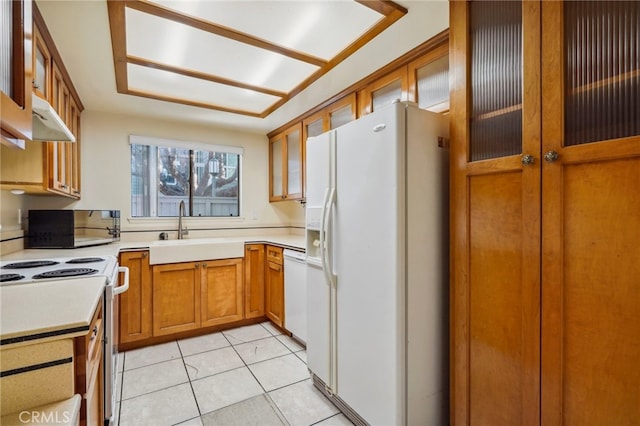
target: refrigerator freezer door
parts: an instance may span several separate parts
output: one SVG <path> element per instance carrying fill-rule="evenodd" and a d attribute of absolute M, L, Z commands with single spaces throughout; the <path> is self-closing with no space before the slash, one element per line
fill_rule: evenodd
<path fill-rule="evenodd" d="M 307 365 L 309 369 L 325 383 L 330 384 L 330 332 L 329 309 L 330 288 L 325 278 L 321 265 L 317 262 L 311 259 L 307 259 L 306 270 L 307 292 Z"/>
<path fill-rule="evenodd" d="M 325 192 L 330 185 L 330 143 L 331 133 L 325 133 L 318 136 L 308 138 L 306 142 L 306 209 L 322 208 Z"/>
<path fill-rule="evenodd" d="M 338 129 L 336 134 L 337 190 L 334 233 L 335 251 L 332 256 L 336 260 L 339 280 L 337 288 L 337 316 L 338 320 L 337 341 L 337 394 L 371 425 L 403 425 L 404 407 L 404 271 L 404 138 L 405 106 L 397 104 L 361 118 Z"/>

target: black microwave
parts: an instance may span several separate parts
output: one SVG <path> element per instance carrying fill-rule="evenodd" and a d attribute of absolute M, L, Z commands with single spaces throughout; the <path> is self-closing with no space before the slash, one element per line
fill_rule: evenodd
<path fill-rule="evenodd" d="M 111 243 L 120 240 L 120 210 L 29 210 L 28 217 L 27 248 L 74 248 Z"/>

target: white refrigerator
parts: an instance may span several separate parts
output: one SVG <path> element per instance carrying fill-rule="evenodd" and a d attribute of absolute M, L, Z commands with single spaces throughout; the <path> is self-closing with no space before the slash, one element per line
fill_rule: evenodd
<path fill-rule="evenodd" d="M 315 386 L 324 393 L 356 424 L 387 425 L 439 425 L 448 423 L 448 156 L 446 145 L 449 121 L 445 117 L 419 109 L 413 104 L 398 102 L 336 129 L 306 140 L 306 178 L 307 186 L 306 225 L 307 273 L 307 361 Z"/>

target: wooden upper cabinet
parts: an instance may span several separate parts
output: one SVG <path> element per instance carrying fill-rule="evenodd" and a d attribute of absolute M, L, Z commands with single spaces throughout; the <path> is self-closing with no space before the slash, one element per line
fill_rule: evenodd
<path fill-rule="evenodd" d="M 32 84 L 33 92 L 40 97 L 50 102 L 56 111 L 60 114 L 58 99 L 53 98 L 51 89 L 52 83 L 52 63 L 51 54 L 39 27 L 35 24 L 34 28 L 33 51 L 33 80 Z M 60 74 L 58 69 L 58 76 Z"/>
<path fill-rule="evenodd" d="M 303 198 L 303 190 L 304 186 L 303 177 L 304 165 L 303 160 L 304 158 L 302 136 L 302 125 L 299 123 L 281 133 L 275 136 L 270 139 L 270 150 L 269 154 L 270 162 L 270 201 L 299 200 Z"/>
<path fill-rule="evenodd" d="M 449 111 L 450 107 L 449 96 L 449 50 L 447 45 L 443 44 L 417 59 L 408 64 L 408 100 L 417 103 L 420 108 L 439 113 L 445 113 Z"/>
<path fill-rule="evenodd" d="M 53 40 L 37 7 L 33 6 L 33 47 L 30 51 L 29 69 L 33 68 L 34 72 L 29 74 L 28 95 L 30 109 L 32 92 L 48 101 L 75 136 L 77 142 L 26 142 L 23 151 L 3 149 L 0 157 L 2 164 L 0 175 L 0 188 L 5 189 L 21 189 L 28 193 L 61 195 L 77 199 L 81 197 L 80 186 L 80 160 L 81 134 L 80 119 L 83 106 L 72 83 Z M 29 114 L 29 127 L 31 122 L 31 114 Z M 20 2 L 8 2 L 16 5 Z"/>
<path fill-rule="evenodd" d="M 69 190 L 72 196 L 80 197 L 81 191 L 81 160 L 80 155 L 81 149 L 81 112 L 74 98 L 71 96 L 68 121 L 70 129 L 77 139 L 74 143 L 66 142 L 67 150 L 67 162 Z"/>
<path fill-rule="evenodd" d="M 15 147 L 24 149 L 25 145 L 24 141 L 32 138 L 31 86 L 33 75 L 32 48 L 33 42 L 32 19 L 32 0 L 22 0 L 20 1 L 3 1 L 1 5 L 2 10 L 0 28 L 2 44 L 0 51 L 2 67 L 0 73 L 0 104 L 1 136 L 0 140 L 3 146 Z"/>
<path fill-rule="evenodd" d="M 390 104 L 396 101 L 404 101 L 408 100 L 408 82 L 407 67 L 403 66 L 370 84 L 360 91 L 358 95 L 359 103 L 359 117 L 370 113 L 377 109 Z"/>
<path fill-rule="evenodd" d="M 451 2 L 451 204 L 452 212 L 451 319 L 451 423 L 457 425 L 484 424 L 498 425 L 627 424 L 640 417 L 640 391 L 637 361 L 640 357 L 640 340 L 629 337 L 640 335 L 638 276 L 640 225 L 640 160 L 638 30 L 640 5 L 636 2 L 578 1 L 468 2 Z"/>

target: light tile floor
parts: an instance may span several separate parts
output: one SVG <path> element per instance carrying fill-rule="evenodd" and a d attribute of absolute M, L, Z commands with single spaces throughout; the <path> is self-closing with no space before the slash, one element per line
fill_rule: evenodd
<path fill-rule="evenodd" d="M 312 385 L 306 365 L 306 351 L 296 341 L 281 333 L 268 322 L 120 353 L 117 394 L 120 426 L 207 425 L 242 426 L 258 425 L 262 426 L 279 425 L 305 426 L 310 425 L 337 426 L 353 424 Z"/>

